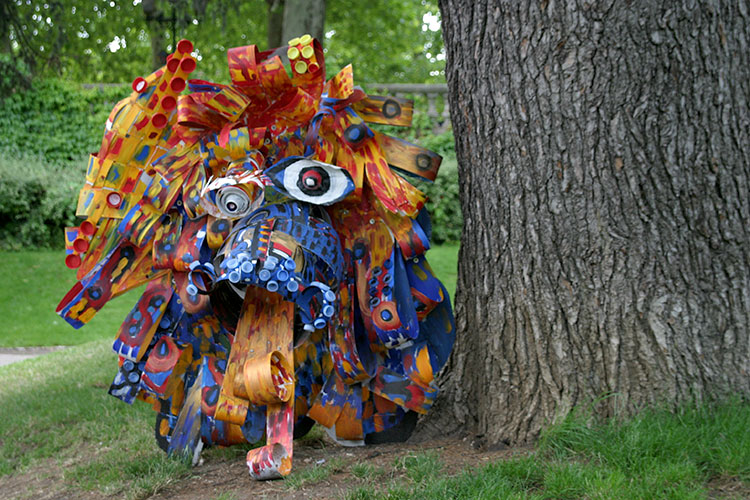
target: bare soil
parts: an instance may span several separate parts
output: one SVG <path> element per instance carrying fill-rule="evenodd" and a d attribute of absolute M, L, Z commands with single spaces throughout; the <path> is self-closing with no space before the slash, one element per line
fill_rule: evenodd
<path fill-rule="evenodd" d="M 499 460 L 530 453 L 533 448 L 484 447 L 481 439 L 455 438 L 435 439 L 417 443 L 386 444 L 352 448 L 342 447 L 324 438 L 295 442 L 293 472 L 288 480 L 255 481 L 250 478 L 242 456 L 230 457 L 206 452 L 201 464 L 193 468 L 189 476 L 178 480 L 154 494 L 139 497 L 150 500 L 210 500 L 222 496 L 227 499 L 342 499 L 349 492 L 360 486 L 385 490 L 394 483 L 408 482 L 403 468 L 398 466 L 400 458 L 425 453 L 435 453 L 441 460 L 444 475 L 454 475 Z M 0 499 L 71 500 L 120 499 L 124 492 L 107 495 L 99 491 L 83 491 L 63 479 L 63 471 L 66 465 L 50 460 L 43 465 L 21 474 L 0 478 Z M 750 499 L 750 489 L 736 478 L 716 478 L 707 483 L 708 499 Z M 354 464 L 367 464 L 377 471 L 377 478 L 359 478 L 351 471 Z M 311 479 L 311 469 L 328 467 L 332 464 L 343 464 L 317 479 Z M 304 481 L 294 480 L 306 477 Z"/>
<path fill-rule="evenodd" d="M 406 480 L 404 470 L 396 465 L 401 457 L 427 452 L 438 454 L 447 475 L 456 474 L 467 468 L 474 468 L 513 455 L 526 453 L 531 449 L 477 449 L 478 443 L 469 439 L 450 438 L 417 443 L 388 444 L 349 448 L 337 445 L 324 438 L 318 440 L 295 442 L 292 478 L 296 474 L 306 478 L 310 469 L 343 462 L 341 467 L 334 468 L 332 473 L 317 480 L 308 480 L 299 485 L 290 480 L 252 481 L 242 457 L 233 458 L 206 454 L 201 464 L 193 468 L 191 475 L 176 482 L 153 495 L 145 497 L 151 500 L 209 500 L 223 494 L 225 498 L 310 499 L 342 499 L 346 493 L 359 486 L 387 488 L 394 481 Z M 103 498 L 120 498 L 123 492 L 107 497 L 97 491 L 83 491 L 64 481 L 61 467 L 50 463 L 24 473 L 0 479 L 0 499 L 69 500 L 91 500 Z M 351 465 L 365 463 L 382 471 L 376 482 L 358 478 L 351 472 Z"/>

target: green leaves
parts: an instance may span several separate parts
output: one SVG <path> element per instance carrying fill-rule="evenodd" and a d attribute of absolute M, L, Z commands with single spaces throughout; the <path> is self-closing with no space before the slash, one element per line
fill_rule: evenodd
<path fill-rule="evenodd" d="M 0 250 L 18 250 L 22 248 L 40 248 L 61 247 L 64 242 L 62 228 L 75 225 L 75 211 L 77 196 L 84 175 L 82 170 L 50 163 L 38 156 L 19 156 L 7 150 L 0 154 Z"/>
<path fill-rule="evenodd" d="M 172 0 L 156 0 L 155 6 L 161 18 L 148 26 L 141 1 L 87 0 L 71 3 L 10 0 L 8 32 L 0 35 L 12 38 L 14 56 L 26 60 L 34 77 L 61 77 L 69 81 L 92 83 L 103 82 L 130 82 L 136 76 L 151 72 L 151 38 L 154 33 L 164 40 L 167 51 L 174 50 L 175 41 L 185 37 L 194 41 L 199 62 L 195 78 L 225 82 L 229 79 L 226 67 L 226 49 L 255 43 L 262 50 L 267 49 L 267 1 L 249 0 L 245 2 Z M 442 55 L 442 43 L 437 2 L 433 0 L 378 0 L 366 2 L 350 2 L 342 0 L 327 0 L 326 5 L 325 39 L 327 74 L 333 77 L 345 64 L 354 63 L 356 82 L 442 82 L 445 61 Z"/>
<path fill-rule="evenodd" d="M 106 119 L 114 104 L 129 93 L 127 86 L 96 89 L 83 89 L 78 85 L 58 80 L 37 80 L 33 81 L 30 90 L 12 93 L 1 101 L 2 109 L 0 116 L 0 150 L 15 157 L 41 156 L 41 161 L 60 163 L 85 158 L 89 153 L 98 149 Z"/>

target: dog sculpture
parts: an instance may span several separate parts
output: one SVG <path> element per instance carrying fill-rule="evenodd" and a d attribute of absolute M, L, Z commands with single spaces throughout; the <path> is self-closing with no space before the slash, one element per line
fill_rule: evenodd
<path fill-rule="evenodd" d="M 365 123 L 410 126 L 413 103 L 404 99 L 368 96 L 354 84 L 350 65 L 326 83 L 322 48 L 308 34 L 279 49 L 260 52 L 253 45 L 228 50 L 231 85 L 186 79 L 196 66 L 190 41 L 182 40 L 161 70 L 133 82 L 133 93 L 113 108 L 99 152 L 91 156 L 77 208 L 81 226 L 66 229 L 67 265 L 77 269 L 78 282 L 62 300 L 56 311 L 75 328 L 83 326 L 110 299 L 145 283 L 145 291 L 121 326 L 113 346 L 120 365 L 109 393 L 130 404 L 137 399 L 152 404 L 157 413 L 155 438 L 164 451 L 197 459 L 203 444 L 266 443 L 247 454 L 251 476 L 261 479 L 283 476 L 291 472 L 292 440 L 318 422 L 341 444 L 358 444 L 406 438 L 418 414 L 427 412 L 438 393 L 432 377 L 444 364 L 454 343 L 454 322 L 448 295 L 424 259 L 431 231 L 422 193 L 395 171 L 433 180 L 442 158 L 432 152 L 373 130 Z"/>

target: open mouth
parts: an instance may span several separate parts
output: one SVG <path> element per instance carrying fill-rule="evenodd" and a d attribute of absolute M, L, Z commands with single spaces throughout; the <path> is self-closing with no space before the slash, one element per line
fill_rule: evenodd
<path fill-rule="evenodd" d="M 324 328 L 334 315 L 335 293 L 341 274 L 343 259 L 339 237 L 333 228 L 324 209 L 299 202 L 263 206 L 238 223 L 213 260 L 214 276 L 213 284 L 228 282 L 229 286 L 242 299 L 256 287 L 281 295 L 286 300 L 295 304 L 303 328 L 308 331 Z"/>
<path fill-rule="evenodd" d="M 234 331 L 242 313 L 242 304 L 249 295 L 279 294 L 285 301 L 294 303 L 294 344 L 298 345 L 312 331 L 325 328 L 336 313 L 336 290 L 340 279 L 343 260 L 340 240 L 325 209 L 299 202 L 290 202 L 261 207 L 235 223 L 229 235 L 210 261 L 205 263 L 197 261 L 191 267 L 188 287 L 193 294 L 209 295 L 213 308 L 229 330 Z"/>

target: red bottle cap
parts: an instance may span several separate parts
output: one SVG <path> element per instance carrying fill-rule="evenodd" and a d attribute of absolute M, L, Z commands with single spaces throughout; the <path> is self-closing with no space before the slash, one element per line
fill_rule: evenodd
<path fill-rule="evenodd" d="M 162 98 L 161 103 L 162 108 L 166 111 L 170 111 L 174 109 L 175 108 L 177 103 L 176 99 L 172 96 L 166 96 Z"/>
<path fill-rule="evenodd" d="M 195 70 L 197 64 L 195 60 L 189 56 L 185 56 L 181 61 L 180 66 L 181 70 L 186 73 L 190 73 Z"/>
<path fill-rule="evenodd" d="M 175 92 L 181 92 L 185 89 L 186 85 L 186 83 L 184 79 L 179 77 L 174 77 L 170 82 L 170 88 Z"/>
<path fill-rule="evenodd" d="M 181 39 L 177 44 L 177 52 L 179 53 L 186 54 L 192 52 L 193 48 L 193 43 L 190 41 L 186 39 Z"/>
<path fill-rule="evenodd" d="M 81 253 L 86 252 L 89 248 L 89 241 L 83 238 L 77 238 L 73 243 L 73 247 L 75 251 Z"/>
<path fill-rule="evenodd" d="M 90 236 L 94 234 L 96 230 L 96 226 L 91 222 L 87 220 L 82 222 L 79 228 L 81 232 L 82 233 L 87 236 Z"/>
<path fill-rule="evenodd" d="M 178 68 L 180 64 L 180 60 L 176 58 L 171 58 L 167 63 L 167 69 L 172 73 L 174 73 Z"/>
<path fill-rule="evenodd" d="M 168 121 L 166 116 L 162 113 L 158 113 L 153 116 L 152 121 L 153 126 L 158 129 L 161 129 L 165 127 Z"/>
<path fill-rule="evenodd" d="M 132 86 L 133 90 L 139 93 L 141 93 L 145 91 L 147 86 L 147 83 L 145 79 L 141 77 L 138 77 L 133 81 Z"/>
<path fill-rule="evenodd" d="M 76 254 L 68 254 L 65 259 L 65 263 L 68 268 L 73 269 L 80 267 L 80 266 L 82 262 L 80 256 Z"/>

